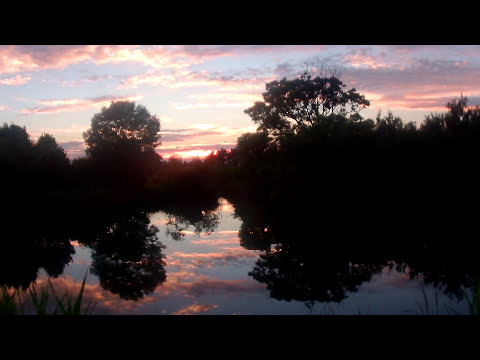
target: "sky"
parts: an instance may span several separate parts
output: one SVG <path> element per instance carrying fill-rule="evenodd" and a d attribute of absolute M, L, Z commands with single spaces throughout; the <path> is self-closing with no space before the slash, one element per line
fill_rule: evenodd
<path fill-rule="evenodd" d="M 112 101 L 129 100 L 145 106 L 151 114 L 160 117 L 162 139 L 157 150 L 165 159 L 175 154 L 184 158 L 201 157 L 221 148 L 232 148 L 242 133 L 255 131 L 257 126 L 244 111 L 262 98 L 266 82 L 283 78 L 292 79 L 300 74 L 305 63 L 319 58 L 341 68 L 341 79 L 349 89 L 353 87 L 370 101 L 370 107 L 361 111 L 362 117 L 374 119 L 380 109 L 385 115 L 389 110 L 406 122 L 413 121 L 420 124 L 429 113 L 446 111 L 446 102 L 462 94 L 469 99 L 469 105 L 480 105 L 480 45 L 229 45 L 0 45 L 0 123 L 13 123 L 25 127 L 34 141 L 44 132 L 53 135 L 71 159 L 84 155 L 85 145 L 81 134 L 90 127 L 92 117 Z"/>

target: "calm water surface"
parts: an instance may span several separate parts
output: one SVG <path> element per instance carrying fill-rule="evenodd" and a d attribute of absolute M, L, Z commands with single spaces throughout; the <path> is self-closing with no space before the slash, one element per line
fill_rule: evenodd
<path fill-rule="evenodd" d="M 133 314 L 137 315 L 188 314 L 275 314 L 398 314 L 403 315 L 433 312 L 440 314 L 468 313 L 468 305 L 465 299 L 445 295 L 440 288 L 424 284 L 421 277 L 410 278 L 407 271 L 398 271 L 394 267 L 384 267 L 348 290 L 348 286 L 340 301 L 318 301 L 322 296 L 301 296 L 289 295 L 291 283 L 283 284 L 280 269 L 278 283 L 259 282 L 251 275 L 264 250 L 248 250 L 248 246 L 242 246 L 239 231 L 242 226 L 242 220 L 234 215 L 234 206 L 220 198 L 218 209 L 212 213 L 208 224 L 192 224 L 165 212 L 149 213 L 150 224 L 158 228 L 157 236 L 164 248 L 144 247 L 141 261 L 135 260 L 129 261 L 120 255 L 121 251 L 83 245 L 76 241 L 71 241 L 75 252 L 62 274 L 51 281 L 60 294 L 66 288 L 78 290 L 86 273 L 87 277 L 83 303 L 94 302 L 93 314 Z M 37 280 L 37 286 L 46 285 L 47 273 L 41 268 Z M 163 264 L 157 254 L 161 252 L 164 256 Z M 298 286 L 311 286 L 299 280 Z M 298 275 L 300 280 L 303 275 L 292 273 L 293 278 Z M 330 296 L 330 289 L 325 294 Z"/>

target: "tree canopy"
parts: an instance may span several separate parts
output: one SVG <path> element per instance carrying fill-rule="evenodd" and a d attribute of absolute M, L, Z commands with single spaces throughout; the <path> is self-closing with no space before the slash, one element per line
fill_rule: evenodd
<path fill-rule="evenodd" d="M 102 107 L 101 112 L 94 115 L 91 122 L 91 128 L 84 132 L 83 136 L 87 146 L 86 152 L 89 157 L 94 157 L 100 154 L 115 152 L 127 148 L 131 151 L 143 151 L 154 150 L 156 146 L 160 145 L 160 122 L 157 116 L 152 116 L 144 106 L 128 101 L 119 101 L 117 102 L 112 102 L 109 107 Z"/>
<path fill-rule="evenodd" d="M 55 166 L 67 166 L 69 163 L 65 150 L 61 147 L 59 145 L 56 140 L 52 135 L 44 133 L 40 136 L 36 142 L 33 147 L 33 153 L 36 159 L 40 161 L 44 164 L 48 164 L 50 167 Z"/>
<path fill-rule="evenodd" d="M 306 72 L 297 79 L 289 80 L 284 78 L 279 81 L 275 80 L 266 84 L 266 91 L 263 95 L 264 101 L 255 102 L 253 106 L 245 110 L 255 123 L 259 123 L 258 130 L 268 131 L 275 135 L 293 131 L 299 128 L 313 125 L 319 122 L 321 118 L 334 113 L 349 114 L 357 114 L 358 110 L 370 105 L 369 101 L 354 88 L 345 91 L 346 85 L 335 76 L 325 77 L 313 77 Z M 352 116 L 352 120 L 358 120 L 359 116 Z"/>

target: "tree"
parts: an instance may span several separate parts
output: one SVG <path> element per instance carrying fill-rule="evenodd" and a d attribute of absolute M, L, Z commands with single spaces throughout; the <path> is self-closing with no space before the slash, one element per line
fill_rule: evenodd
<path fill-rule="evenodd" d="M 269 150 L 271 146 L 271 139 L 266 132 L 258 132 L 254 133 L 245 133 L 238 137 L 237 141 L 237 145 L 232 151 L 232 158 L 237 161 L 241 163 L 245 163 L 249 160 L 258 160 L 262 158 L 263 154 Z"/>
<path fill-rule="evenodd" d="M 389 110 L 387 116 L 381 118 L 381 111 L 378 111 L 376 119 L 376 124 L 374 128 L 377 133 L 381 136 L 393 136 L 397 134 L 404 129 L 404 125 L 402 120 L 399 116 L 394 116 L 392 112 Z M 409 125 L 410 129 L 413 125 Z"/>
<path fill-rule="evenodd" d="M 123 149 L 128 149 L 128 151 L 145 152 L 154 150 L 156 146 L 160 145 L 160 122 L 157 116 L 152 116 L 144 106 L 135 104 L 135 102 L 125 101 L 119 101 L 117 102 L 112 102 L 108 108 L 103 107 L 100 113 L 95 114 L 92 119 L 91 126 L 83 135 L 87 146 L 86 153 L 88 157 L 95 157 L 100 155 L 119 151 Z"/>
<path fill-rule="evenodd" d="M 0 180 L 1 185 L 8 184 L 17 188 L 23 186 L 29 182 L 31 167 L 33 162 L 32 155 L 32 142 L 26 128 L 13 124 L 9 125 L 5 123 L 0 128 L 0 172 L 3 176 Z M 12 193 L 8 193 L 7 196 L 13 195 Z"/>
<path fill-rule="evenodd" d="M 273 136 L 293 131 L 295 132 L 298 127 L 302 128 L 320 122 L 322 118 L 336 112 L 343 114 L 356 114 L 359 109 L 370 105 L 369 101 L 362 95 L 357 92 L 355 88 L 345 91 L 346 85 L 335 76 L 325 77 L 317 76 L 313 78 L 306 70 L 299 78 L 292 80 L 283 79 L 279 81 L 275 80 L 266 84 L 266 91 L 263 95 L 264 101 L 258 102 L 244 111 L 251 117 L 254 122 L 260 124 L 257 130 L 269 131 Z M 353 116 L 352 121 L 358 120 L 358 116 Z"/>
<path fill-rule="evenodd" d="M 15 146 L 21 148 L 25 148 L 30 149 L 32 143 L 25 127 L 21 127 L 15 124 L 10 124 L 4 123 L 0 130 L 0 145 L 4 146 L 5 145 Z"/>
<path fill-rule="evenodd" d="M 69 161 L 63 148 L 59 146 L 55 139 L 52 135 L 43 133 L 39 138 L 33 146 L 33 152 L 35 159 L 41 162 L 43 166 L 54 167 L 64 167 L 68 165 Z"/>
<path fill-rule="evenodd" d="M 152 116 L 144 106 L 128 101 L 112 102 L 108 108 L 103 107 L 100 113 L 95 114 L 92 119 L 91 126 L 83 135 L 87 146 L 86 153 L 91 163 L 91 168 L 97 182 L 103 182 L 109 184 L 123 185 L 132 189 L 141 189 L 146 180 L 153 175 L 161 161 L 161 157 L 155 152 L 155 147 L 160 144 L 160 123 L 158 117 Z"/>
<path fill-rule="evenodd" d="M 4 123 L 2 127 L 0 127 L 0 162 L 6 162 L 15 164 L 17 166 L 24 165 L 25 160 L 30 156 L 32 147 L 32 142 L 28 133 L 25 127 L 21 127 L 17 125 Z"/>

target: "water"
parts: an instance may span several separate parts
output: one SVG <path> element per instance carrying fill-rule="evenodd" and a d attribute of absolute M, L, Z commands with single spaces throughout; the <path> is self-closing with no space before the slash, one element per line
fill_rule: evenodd
<path fill-rule="evenodd" d="M 400 315 L 469 313 L 466 299 L 455 295 L 464 290 L 456 285 L 465 283 L 463 271 L 454 280 L 450 274 L 435 273 L 428 267 L 429 261 L 406 260 L 402 267 L 382 254 L 367 254 L 357 263 L 336 254 L 332 248 L 319 243 L 312 232 L 295 232 L 298 239 L 308 237 L 312 245 L 298 247 L 295 241 L 288 245 L 277 246 L 269 237 L 276 229 L 260 222 L 252 225 L 246 213 L 251 213 L 256 222 L 259 214 L 243 211 L 244 219 L 239 216 L 241 211 L 224 199 L 220 199 L 218 208 L 193 215 L 186 212 L 158 211 L 144 216 L 136 214 L 126 216 L 91 235 L 73 235 L 77 240 L 69 239 L 74 252 L 59 276 L 51 280 L 54 288 L 60 295 L 66 288 L 76 291 L 87 273 L 83 304 L 94 303 L 93 314 L 178 315 L 232 315 L 259 314 L 263 315 L 396 314 Z M 37 287 L 46 286 L 49 273 L 40 265 L 36 281 Z M 95 226 L 84 221 L 85 229 Z M 413 276 L 414 269 L 424 269 Z M 450 277 L 448 281 L 434 281 Z M 445 291 L 449 287 L 459 291 Z M 409 258 L 404 251 L 401 256 Z"/>

